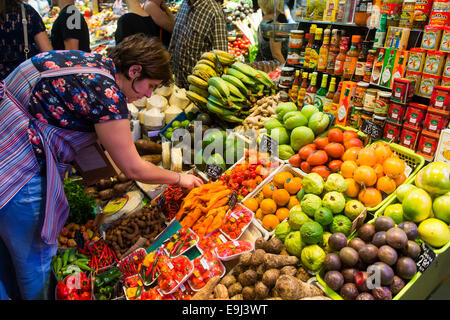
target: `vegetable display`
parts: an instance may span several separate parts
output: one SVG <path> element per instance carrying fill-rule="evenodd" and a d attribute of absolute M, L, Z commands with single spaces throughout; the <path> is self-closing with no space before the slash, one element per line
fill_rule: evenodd
<path fill-rule="evenodd" d="M 90 255 L 89 267 L 90 267 L 97 272 L 97 271 L 110 266 L 118 262 L 117 257 L 114 252 L 106 242 L 102 240 L 98 240 L 98 241 L 87 244 L 86 248 L 81 251 Z"/>
<path fill-rule="evenodd" d="M 214 250 L 217 246 L 224 243 L 228 241 L 228 240 L 220 231 L 216 231 L 204 237 L 199 240 L 198 246 L 201 250 L 206 251 L 210 251 Z"/>
<path fill-rule="evenodd" d="M 168 220 L 172 220 L 180 208 L 181 203 L 183 198 L 185 194 L 182 188 L 176 185 L 169 185 L 158 198 L 158 206 L 166 218 Z"/>
<path fill-rule="evenodd" d="M 104 272 L 95 275 L 94 280 L 94 295 L 96 300 L 109 300 L 119 295 L 120 290 L 118 290 L 118 285 L 120 279 L 123 275 L 119 267 L 115 266 Z"/>
<path fill-rule="evenodd" d="M 243 253 L 253 250 L 253 244 L 246 240 L 234 240 L 232 241 L 227 241 L 226 243 L 218 245 L 215 250 L 219 259 L 224 260 L 230 260 Z"/>
<path fill-rule="evenodd" d="M 87 272 L 91 271 L 90 262 L 89 256 L 82 254 L 77 252 L 76 248 L 69 248 L 71 249 L 59 250 L 57 251 L 56 255 L 53 256 L 52 261 L 52 267 L 55 274 L 56 278 L 60 281 L 69 276 L 81 272 Z"/>
<path fill-rule="evenodd" d="M 96 203 L 94 197 L 86 193 L 85 190 L 81 184 L 73 179 L 68 178 L 64 180 L 63 186 L 65 194 L 70 208 L 69 215 L 67 219 L 67 224 L 72 222 L 81 225 L 94 218 L 94 210 Z"/>
<path fill-rule="evenodd" d="M 69 276 L 62 281 L 58 282 L 56 292 L 56 300 L 92 300 L 91 291 L 91 284 L 85 272 L 82 272 Z"/>
<path fill-rule="evenodd" d="M 181 255 L 171 259 L 165 256 L 161 256 L 161 258 L 158 262 L 161 273 L 158 279 L 158 284 L 163 294 L 169 294 L 176 290 L 180 284 L 187 280 L 193 271 L 193 263 L 185 256 Z"/>
<path fill-rule="evenodd" d="M 122 273 L 125 277 L 131 276 L 136 274 L 140 272 L 139 267 L 142 263 L 146 254 L 146 253 L 145 249 L 140 248 L 128 255 L 123 259 L 119 262 L 119 266 Z"/>
<path fill-rule="evenodd" d="M 76 238 L 81 236 L 81 237 L 85 243 L 91 240 L 95 241 L 99 239 L 94 230 L 94 225 L 93 220 L 88 220 L 85 224 L 79 225 L 73 222 L 68 223 L 62 228 L 59 236 L 58 237 L 58 247 L 62 248 L 75 247 L 77 246 Z"/>
<path fill-rule="evenodd" d="M 191 276 L 188 280 L 189 285 L 195 290 L 198 290 L 205 286 L 210 279 L 215 276 L 222 276 L 225 272 L 225 268 L 218 258 L 210 250 L 202 255 L 194 259 L 193 263 L 194 265 L 194 270 Z"/>
<path fill-rule="evenodd" d="M 246 209 L 241 206 L 237 206 L 234 210 L 230 211 L 225 217 L 224 222 L 220 230 L 225 234 L 232 240 L 235 240 L 239 238 L 251 222 L 253 218 L 254 214 L 250 211 Z"/>
<path fill-rule="evenodd" d="M 153 283 L 157 279 L 161 272 L 160 269 L 160 265 L 158 262 L 161 256 L 166 254 L 162 248 L 161 248 L 156 251 L 151 252 L 146 255 L 143 261 L 140 269 L 140 273 L 145 285 L 149 285 Z"/>
<path fill-rule="evenodd" d="M 163 247 L 169 257 L 175 257 L 182 254 L 194 246 L 198 243 L 198 236 L 190 229 L 185 227 L 181 227 L 177 232 L 164 242 Z"/>

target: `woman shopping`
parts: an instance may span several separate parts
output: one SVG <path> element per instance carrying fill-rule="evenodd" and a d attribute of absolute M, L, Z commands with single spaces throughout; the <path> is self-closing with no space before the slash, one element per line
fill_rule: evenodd
<path fill-rule="evenodd" d="M 200 179 L 192 175 L 182 174 L 162 169 L 141 159 L 134 145 L 131 135 L 127 103 L 150 96 L 155 88 L 171 79 L 169 56 L 158 40 L 148 38 L 141 33 L 129 37 L 111 50 L 109 59 L 100 55 L 78 51 L 53 51 L 41 53 L 19 65 L 3 82 L 0 88 L 0 175 L 2 179 L 0 186 L 0 299 L 48 299 L 48 284 L 50 277 L 50 262 L 57 249 L 57 238 L 68 216 L 69 208 L 63 189 L 63 176 L 78 152 L 97 140 L 102 144 L 120 170 L 130 179 L 153 184 L 176 184 L 188 189 L 203 184 Z"/>

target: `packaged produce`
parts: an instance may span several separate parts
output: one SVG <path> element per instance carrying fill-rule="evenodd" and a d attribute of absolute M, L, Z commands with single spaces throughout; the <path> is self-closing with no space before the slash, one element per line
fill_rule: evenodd
<path fill-rule="evenodd" d="M 158 262 L 160 265 L 161 274 L 158 278 L 158 284 L 161 290 L 161 294 L 167 295 L 172 293 L 177 290 L 179 286 L 187 280 L 191 275 L 194 269 L 193 264 L 186 256 L 181 255 L 168 260 L 160 259 Z M 161 256 L 162 259 L 165 256 Z"/>
<path fill-rule="evenodd" d="M 136 300 L 140 298 L 141 294 L 144 289 L 144 285 L 141 276 L 138 274 L 136 274 L 125 278 L 124 283 L 124 287 L 123 287 L 125 294 L 127 300 Z"/>
<path fill-rule="evenodd" d="M 219 259 L 223 261 L 226 261 L 234 259 L 246 252 L 250 252 L 254 249 L 252 243 L 246 240 L 232 240 L 220 245 L 215 248 L 215 251 Z"/>
<path fill-rule="evenodd" d="M 163 247 L 169 257 L 175 257 L 182 254 L 197 244 L 199 239 L 197 235 L 189 228 L 185 227 L 182 227 L 173 235 L 163 243 Z"/>
<path fill-rule="evenodd" d="M 402 128 L 402 125 L 398 123 L 394 123 L 388 119 L 385 122 L 383 137 L 383 139 L 389 142 L 398 143 L 400 136 Z"/>
<path fill-rule="evenodd" d="M 433 0 L 419 0 L 415 2 L 414 15 L 414 21 L 413 26 L 416 28 L 423 28 L 427 22 L 431 11 L 432 7 Z"/>
<path fill-rule="evenodd" d="M 220 229 L 230 240 L 235 240 L 239 238 L 250 224 L 253 218 L 254 213 L 241 206 L 237 206 L 236 208 L 232 210 L 225 216 L 224 221 Z"/>
<path fill-rule="evenodd" d="M 442 131 L 441 130 L 446 128 L 449 121 L 449 111 L 442 110 L 429 107 L 427 113 L 425 117 L 423 129 L 428 131 L 429 132 L 438 134 Z"/>
<path fill-rule="evenodd" d="M 445 26 L 443 32 L 443 34 L 439 50 L 443 52 L 449 53 L 450 51 L 450 26 Z"/>
<path fill-rule="evenodd" d="M 148 290 L 142 290 L 142 292 L 138 299 L 135 300 L 175 300 L 175 297 L 171 294 L 166 295 L 162 294 L 160 289 L 158 285 Z"/>
<path fill-rule="evenodd" d="M 303 44 L 304 35 L 304 31 L 302 30 L 292 30 L 290 34 L 289 41 L 289 48 L 300 49 L 302 48 Z"/>
<path fill-rule="evenodd" d="M 146 255 L 146 253 L 145 249 L 141 248 L 139 248 L 128 255 L 121 260 L 120 259 L 119 266 L 121 271 L 124 275 L 126 277 L 131 276 L 136 274 L 140 271 L 139 269 Z"/>
<path fill-rule="evenodd" d="M 415 0 L 404 0 L 403 3 L 402 11 L 400 16 L 399 25 L 400 27 L 411 28 L 412 28 L 414 20 L 414 16 Z"/>
<path fill-rule="evenodd" d="M 279 85 L 286 86 L 290 87 L 292 84 L 294 80 L 295 73 L 295 69 L 292 67 L 283 67 L 281 71 L 281 75 L 279 79 Z"/>
<path fill-rule="evenodd" d="M 363 106 L 364 111 L 371 113 L 373 113 L 375 108 L 377 94 L 377 90 L 375 89 L 367 89 L 365 94 L 364 101 L 364 108 Z"/>
<path fill-rule="evenodd" d="M 81 251 L 90 257 L 89 267 L 96 270 L 101 272 L 104 269 L 118 262 L 119 261 L 115 253 L 109 245 L 103 240 L 97 240 L 99 241 L 88 243 L 85 249 Z"/>
<path fill-rule="evenodd" d="M 410 103 L 407 109 L 405 116 L 405 122 L 414 126 L 422 126 L 423 121 L 427 112 L 427 106 L 422 104 L 414 103 Z"/>
<path fill-rule="evenodd" d="M 416 152 L 421 155 L 430 160 L 432 160 L 433 159 L 439 143 L 439 134 L 437 134 L 424 130 L 423 129 L 418 144 L 417 150 Z"/>
<path fill-rule="evenodd" d="M 195 291 L 199 290 L 204 287 L 209 280 L 213 277 L 218 276 L 222 277 L 226 271 L 225 267 L 222 263 L 212 251 L 207 251 L 202 255 L 198 257 L 193 260 L 194 270 L 191 276 L 188 280 L 189 286 Z"/>
<path fill-rule="evenodd" d="M 442 35 L 443 31 L 443 27 L 441 26 L 435 26 L 427 25 L 424 29 L 424 34 L 422 40 L 421 47 L 422 49 L 435 51 L 438 50 Z"/>
<path fill-rule="evenodd" d="M 405 78 L 410 80 L 414 81 L 414 94 L 418 94 L 422 77 L 422 73 L 420 72 L 406 71 L 405 76 Z"/>
<path fill-rule="evenodd" d="M 450 110 L 450 89 L 449 87 L 439 86 L 435 86 L 430 100 L 430 107 L 437 109 L 448 111 Z"/>
<path fill-rule="evenodd" d="M 185 283 L 180 284 L 179 288 L 174 292 L 173 291 L 172 295 L 175 299 L 176 300 L 191 300 L 192 296 L 196 293 L 195 292 L 189 285 L 188 282 L 183 282 Z"/>
<path fill-rule="evenodd" d="M 415 81 L 405 78 L 396 78 L 393 82 L 392 94 L 391 101 L 395 101 L 401 103 L 408 103 L 412 98 L 414 94 L 415 85 Z"/>
<path fill-rule="evenodd" d="M 415 150 L 416 147 L 418 142 L 421 129 L 420 127 L 413 126 L 407 123 L 404 123 L 403 126 L 400 137 L 399 144 L 404 146 L 410 149 Z"/>
<path fill-rule="evenodd" d="M 403 118 L 405 114 L 407 109 L 407 105 L 406 104 L 398 103 L 394 101 L 391 101 L 388 113 L 388 119 L 393 122 L 399 123 L 403 123 Z"/>
<path fill-rule="evenodd" d="M 160 257 L 165 256 L 165 252 L 162 247 L 157 250 L 151 252 L 147 254 L 142 262 L 142 265 L 140 269 L 140 274 L 142 278 L 145 285 L 150 285 L 157 279 L 161 272 L 160 269 L 160 265 L 162 264 L 158 264 L 160 259 L 168 259 Z"/>
<path fill-rule="evenodd" d="M 431 12 L 429 24 L 431 25 L 440 26 L 448 26 L 450 22 L 450 4 L 448 0 L 434 0 Z"/>
<path fill-rule="evenodd" d="M 423 70 L 423 74 L 426 74 L 439 76 L 443 73 L 442 72 L 444 66 L 446 55 L 445 53 L 438 51 L 428 51 L 427 54 Z"/>
<path fill-rule="evenodd" d="M 441 77 L 439 76 L 429 75 L 423 74 L 422 77 L 420 84 L 419 89 L 418 95 L 425 97 L 431 97 L 434 87 L 439 85 L 440 83 Z"/>

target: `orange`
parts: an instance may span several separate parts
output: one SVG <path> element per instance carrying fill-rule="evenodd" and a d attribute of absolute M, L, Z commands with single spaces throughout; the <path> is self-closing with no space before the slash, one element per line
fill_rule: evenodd
<path fill-rule="evenodd" d="M 293 176 L 291 173 L 287 172 L 280 172 L 276 174 L 275 173 L 273 180 L 274 185 L 278 188 L 284 188 L 284 184 L 289 178 L 293 178 Z"/>
<path fill-rule="evenodd" d="M 389 177 L 393 179 L 399 178 L 403 173 L 404 175 L 405 167 L 405 162 L 397 156 L 393 156 L 386 159 L 383 164 L 384 173 Z"/>
<path fill-rule="evenodd" d="M 406 179 L 407 178 L 405 174 L 403 173 L 401 176 L 395 179 L 394 180 L 397 186 L 398 186 L 403 183 Z"/>
<path fill-rule="evenodd" d="M 363 166 L 364 165 L 372 167 L 373 166 L 376 164 L 376 159 L 374 150 L 371 149 L 373 148 L 363 148 L 358 153 L 356 162 L 359 166 Z"/>
<path fill-rule="evenodd" d="M 344 180 L 347 182 L 347 189 L 344 194 L 351 198 L 355 198 L 357 197 L 360 190 L 360 188 L 358 184 L 353 178 L 348 178 Z"/>
<path fill-rule="evenodd" d="M 356 162 L 357 158 L 357 156 L 361 148 L 357 147 L 352 147 L 348 149 L 344 152 L 344 153 L 342 157 L 342 161 L 344 161 L 351 160 Z"/>
<path fill-rule="evenodd" d="M 382 200 L 382 196 L 380 191 L 375 188 L 368 188 L 361 190 L 358 196 L 358 200 L 362 202 L 366 207 L 374 207 L 378 205 Z"/>
<path fill-rule="evenodd" d="M 345 178 L 353 178 L 354 173 L 358 166 L 355 161 L 351 160 L 348 160 L 343 162 L 340 169 L 341 173 L 341 175 Z"/>
<path fill-rule="evenodd" d="M 378 163 L 376 163 L 373 167 L 376 173 L 378 179 L 384 176 L 384 172 L 382 164 Z"/>
<path fill-rule="evenodd" d="M 298 200 L 296 195 L 292 195 L 294 196 L 291 196 L 287 206 L 288 208 L 289 209 L 290 209 L 296 205 L 300 204 L 300 202 Z"/>
<path fill-rule="evenodd" d="M 256 212 L 256 211 L 259 207 L 259 205 L 258 201 L 254 198 L 251 198 L 247 199 L 243 202 L 244 206 L 251 210 L 251 211 Z"/>
<path fill-rule="evenodd" d="M 286 180 L 286 181 L 284 184 L 284 189 L 288 191 L 291 195 L 297 194 L 298 192 L 302 187 L 302 178 L 298 177 L 294 177 Z"/>
<path fill-rule="evenodd" d="M 375 171 L 372 167 L 366 166 L 360 166 L 355 170 L 354 175 L 353 177 L 356 182 L 367 187 L 374 186 L 377 181 L 377 176 Z"/>
<path fill-rule="evenodd" d="M 290 195 L 288 191 L 284 189 L 277 189 L 279 190 L 275 190 L 272 196 L 273 201 L 274 200 L 278 207 L 282 207 L 287 205 L 290 199 Z"/>
<path fill-rule="evenodd" d="M 270 199 L 265 199 L 261 202 L 260 206 L 263 215 L 268 214 L 272 214 L 276 212 L 277 208 L 277 206 L 274 200 Z"/>
<path fill-rule="evenodd" d="M 384 176 L 379 179 L 378 179 L 376 187 L 377 187 L 377 189 L 387 194 L 390 194 L 396 190 L 396 185 L 395 181 L 387 176 Z"/>
<path fill-rule="evenodd" d="M 376 162 L 380 164 L 383 164 L 386 159 L 392 156 L 392 152 L 390 147 L 387 143 L 381 142 L 377 142 L 379 143 L 374 144 L 372 148 L 373 149 L 375 154 Z"/>
<path fill-rule="evenodd" d="M 265 229 L 269 231 L 273 231 L 280 222 L 277 216 L 273 214 L 268 214 L 264 216 L 262 220 L 262 224 Z"/>
<path fill-rule="evenodd" d="M 258 203 L 258 207 L 262 200 L 264 200 L 265 197 L 264 196 L 262 192 L 260 192 L 256 194 L 254 198 L 256 199 Z"/>
<path fill-rule="evenodd" d="M 276 211 L 276 215 L 279 220 L 279 221 L 283 221 L 285 219 L 289 216 L 290 210 L 287 208 L 280 208 Z"/>
<path fill-rule="evenodd" d="M 258 209 L 257 210 L 255 214 L 255 218 L 261 220 L 262 220 L 263 216 L 262 210 L 260 208 Z"/>
<path fill-rule="evenodd" d="M 266 184 L 263 188 L 262 191 L 264 198 L 272 198 L 273 192 L 278 188 L 272 183 L 268 183 L 270 184 Z"/>

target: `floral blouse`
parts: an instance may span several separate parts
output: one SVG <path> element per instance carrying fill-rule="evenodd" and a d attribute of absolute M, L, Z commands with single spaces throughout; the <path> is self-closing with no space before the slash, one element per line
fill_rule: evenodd
<path fill-rule="evenodd" d="M 41 79 L 34 88 L 29 105 L 29 112 L 39 120 L 54 126 L 69 130 L 85 132 L 95 132 L 94 124 L 112 120 L 129 119 L 129 114 L 125 96 L 120 90 L 116 82 L 101 74 L 89 73 L 79 73 L 81 74 L 59 76 Z M 101 55 L 79 51 L 60 51 L 43 52 L 30 59 L 35 67 L 41 72 L 52 69 L 57 69 L 67 67 L 92 67 L 101 69 L 110 73 L 114 78 L 116 70 L 112 60 Z M 29 133 L 35 154 L 40 164 L 44 165 L 45 157 L 40 140 L 33 125 L 30 122 Z"/>

